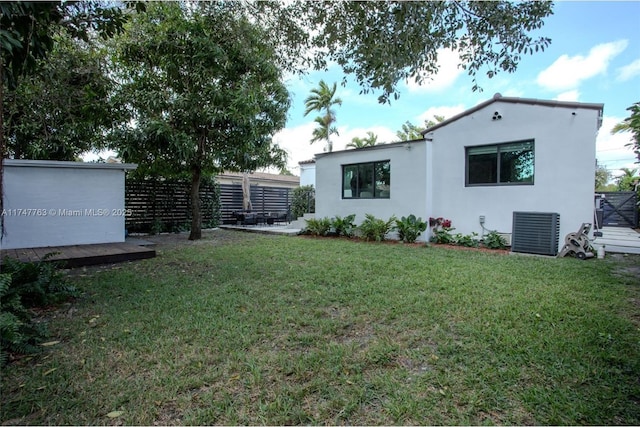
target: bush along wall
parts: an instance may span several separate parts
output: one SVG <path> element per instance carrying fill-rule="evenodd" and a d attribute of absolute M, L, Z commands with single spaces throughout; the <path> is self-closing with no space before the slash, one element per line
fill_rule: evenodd
<path fill-rule="evenodd" d="M 302 186 L 298 187 L 293 190 L 292 203 L 291 212 L 292 210 L 292 218 L 296 219 L 303 216 L 306 213 L 315 213 L 315 190 L 313 186 L 309 185 L 310 186 Z"/>

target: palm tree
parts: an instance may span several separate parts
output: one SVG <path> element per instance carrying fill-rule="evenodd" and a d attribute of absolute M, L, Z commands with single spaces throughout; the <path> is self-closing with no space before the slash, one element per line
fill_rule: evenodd
<path fill-rule="evenodd" d="M 312 138 L 310 142 L 313 143 L 317 141 L 326 140 L 327 144 L 325 151 L 332 152 L 332 143 L 330 140 L 330 135 L 339 135 L 337 128 L 330 126 L 330 121 L 326 120 L 326 116 L 324 117 L 317 117 L 314 121 L 319 125 L 312 131 Z"/>
<path fill-rule="evenodd" d="M 613 134 L 625 132 L 631 132 L 632 136 L 632 141 L 624 145 L 631 148 L 637 156 L 637 163 L 640 163 L 640 102 L 636 102 L 626 110 L 631 112 L 630 116 L 626 118 L 621 122 L 615 125 L 612 129 L 611 133 Z"/>
<path fill-rule="evenodd" d="M 357 137 L 352 138 L 352 141 L 346 145 L 347 149 L 351 147 L 356 149 L 363 148 L 371 146 L 375 146 L 377 143 L 377 135 L 370 131 L 367 132 L 367 137 L 363 138 Z"/>
<path fill-rule="evenodd" d="M 335 112 L 332 108 L 335 105 L 342 105 L 342 100 L 339 98 L 334 98 L 337 87 L 335 82 L 331 88 L 321 79 L 318 88 L 311 89 L 311 94 L 305 100 L 305 111 L 304 115 L 306 116 L 313 111 L 317 111 L 324 115 L 315 118 L 315 122 L 320 126 L 314 130 L 311 143 L 320 140 L 327 140 L 327 152 L 332 152 L 332 144 L 329 137 L 333 134 L 338 134 L 337 129 L 331 125 L 336 121 Z"/>

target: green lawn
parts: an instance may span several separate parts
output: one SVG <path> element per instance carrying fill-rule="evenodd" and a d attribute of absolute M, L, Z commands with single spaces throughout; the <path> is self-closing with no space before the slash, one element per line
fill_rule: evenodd
<path fill-rule="evenodd" d="M 73 280 L 84 294 L 80 299 L 44 313 L 55 345 L 46 346 L 41 354 L 19 360 L 2 369 L 1 420 L 7 424 L 423 424 L 640 424 L 640 378 L 639 279 L 629 273 L 615 274 L 621 262 L 499 255 L 431 247 L 366 243 L 343 240 L 266 236 L 227 231 L 208 232 L 204 241 L 176 247 L 159 247 L 158 258 L 73 275 Z M 626 263 L 637 263 L 638 258 L 628 257 Z"/>

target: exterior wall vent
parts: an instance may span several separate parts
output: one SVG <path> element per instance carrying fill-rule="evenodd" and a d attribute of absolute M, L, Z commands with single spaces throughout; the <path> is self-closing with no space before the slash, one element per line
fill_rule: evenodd
<path fill-rule="evenodd" d="M 560 224 L 560 214 L 556 213 L 532 212 L 513 212 L 512 239 L 512 252 L 530 253 L 543 255 L 556 256 L 558 251 Z"/>

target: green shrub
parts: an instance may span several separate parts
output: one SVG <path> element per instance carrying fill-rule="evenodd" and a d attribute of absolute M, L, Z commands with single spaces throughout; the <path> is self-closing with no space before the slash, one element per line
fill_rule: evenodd
<path fill-rule="evenodd" d="M 408 243 L 412 243 L 416 241 L 419 236 L 425 231 L 427 227 L 427 223 L 421 220 L 423 218 L 417 218 L 412 214 L 407 217 L 402 216 L 400 220 L 396 220 L 396 229 L 397 229 L 399 238 L 403 241 Z"/>
<path fill-rule="evenodd" d="M 8 257 L 3 260 L 2 272 L 11 276 L 11 284 L 7 292 L 7 298 L 15 294 L 19 295 L 22 303 L 27 308 L 46 305 L 58 302 L 76 294 L 76 289 L 68 283 L 65 277 L 59 270 L 60 264 L 53 262 L 45 262 L 54 254 L 50 253 L 45 256 L 41 262 L 22 262 Z"/>
<path fill-rule="evenodd" d="M 359 227 L 362 237 L 369 241 L 373 240 L 379 242 L 385 240 L 385 235 L 390 232 L 395 228 L 393 224 L 395 223 L 397 217 L 393 216 L 386 222 L 384 220 L 376 218 L 370 214 L 365 214 L 365 220 L 360 225 Z"/>
<path fill-rule="evenodd" d="M 157 218 L 156 217 L 151 225 L 150 232 L 151 235 L 155 235 L 159 234 L 163 232 L 165 227 L 161 220 Z"/>
<path fill-rule="evenodd" d="M 306 213 L 315 213 L 315 191 L 313 186 L 309 185 L 307 186 L 302 186 L 298 187 L 293 190 L 291 212 L 294 219 L 301 217 Z"/>
<path fill-rule="evenodd" d="M 431 242 L 441 244 L 454 244 L 456 241 L 456 237 L 450 232 L 456 228 L 441 227 L 443 228 L 433 228 L 432 235 L 430 239 Z"/>
<path fill-rule="evenodd" d="M 0 276 L 0 364 L 5 364 L 7 352 L 30 353 L 37 350 L 37 342 L 46 337 L 45 329 L 32 321 L 32 315 L 28 308 L 55 303 L 77 294 L 76 289 L 68 284 L 55 263 L 44 262 L 48 257 L 47 255 L 44 260 L 38 263 L 22 262 L 9 258 L 4 258 L 2 267 L 3 272 Z"/>
<path fill-rule="evenodd" d="M 318 219 L 314 218 L 306 220 L 307 225 L 304 230 L 304 234 L 308 234 L 318 236 L 326 236 L 329 231 L 331 227 L 331 220 L 326 217 L 324 218 L 320 218 Z"/>
<path fill-rule="evenodd" d="M 331 229 L 335 232 L 336 236 L 352 237 L 356 228 L 356 226 L 354 222 L 356 214 L 352 214 L 342 218 L 337 216 L 331 220 Z"/>
<path fill-rule="evenodd" d="M 480 241 L 477 236 L 479 235 L 475 232 L 471 233 L 473 234 L 467 235 L 463 235 L 459 233 L 454 236 L 454 243 L 461 246 L 470 247 L 479 247 Z"/>
<path fill-rule="evenodd" d="M 494 249 L 504 249 L 507 247 L 505 238 L 495 231 L 490 231 L 483 239 L 483 243 L 487 248 Z"/>

